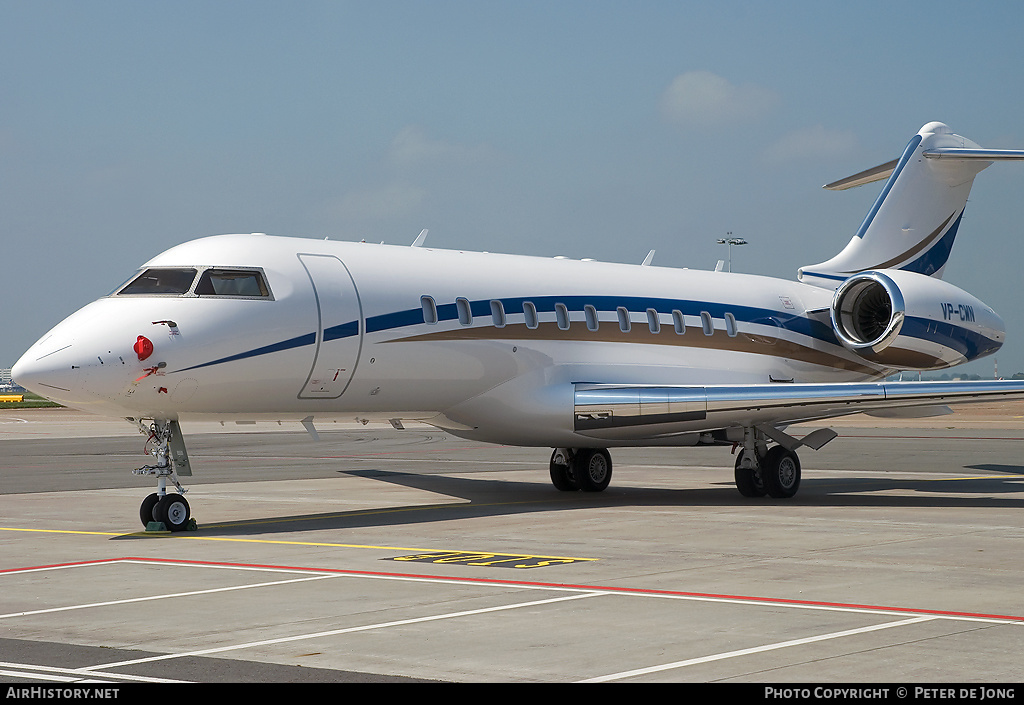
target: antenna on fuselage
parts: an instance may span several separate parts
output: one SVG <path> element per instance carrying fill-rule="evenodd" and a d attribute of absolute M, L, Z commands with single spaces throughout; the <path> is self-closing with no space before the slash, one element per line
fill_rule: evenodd
<path fill-rule="evenodd" d="M 411 247 L 420 247 L 424 242 L 426 238 L 428 233 L 428 229 L 423 229 L 412 244 Z"/>
<path fill-rule="evenodd" d="M 649 266 L 651 263 L 655 254 L 655 250 L 652 249 L 645 258 L 641 265 L 642 266 Z"/>

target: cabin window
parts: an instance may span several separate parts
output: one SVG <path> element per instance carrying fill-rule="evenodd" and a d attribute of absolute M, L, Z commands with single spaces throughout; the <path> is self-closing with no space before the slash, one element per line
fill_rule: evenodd
<path fill-rule="evenodd" d="M 504 308 L 502 302 L 499 300 L 491 300 L 490 305 L 493 326 L 500 328 L 506 326 L 506 318 Z"/>
<path fill-rule="evenodd" d="M 737 323 L 734 315 L 728 312 L 724 314 L 727 334 L 731 337 L 736 337 L 738 333 Z"/>
<path fill-rule="evenodd" d="M 714 332 L 713 320 L 710 313 L 706 311 L 702 311 L 700 314 L 704 335 L 711 336 Z"/>
<path fill-rule="evenodd" d="M 429 324 L 436 324 L 438 321 L 438 316 L 436 304 L 433 298 L 429 296 L 421 296 L 421 305 L 423 317 L 423 322 Z"/>
<path fill-rule="evenodd" d="M 532 329 L 538 328 L 539 324 L 539 319 L 535 305 L 531 302 L 524 302 L 523 305 L 524 318 L 527 328 Z"/>
<path fill-rule="evenodd" d="M 686 329 L 685 320 L 681 311 L 677 310 L 673 310 L 672 313 L 674 328 L 676 333 L 681 335 L 685 333 Z"/>
<path fill-rule="evenodd" d="M 473 318 L 469 301 L 464 298 L 456 298 L 456 305 L 460 324 L 465 326 L 473 324 L 472 323 Z"/>
<path fill-rule="evenodd" d="M 629 311 L 623 307 L 618 307 L 617 312 L 619 327 L 622 332 L 629 332 L 631 327 Z"/>
<path fill-rule="evenodd" d="M 660 321 L 658 313 L 655 309 L 651 309 L 647 309 L 647 314 L 649 329 L 651 333 L 656 334 L 660 332 Z"/>
<path fill-rule="evenodd" d="M 555 304 L 556 321 L 559 329 L 564 330 L 568 330 L 570 323 L 568 310 L 566 306 L 561 303 Z"/>
<path fill-rule="evenodd" d="M 141 273 L 133 279 L 118 292 L 119 295 L 154 294 L 181 295 L 187 293 L 191 287 L 197 272 L 196 268 L 150 268 Z"/>
<path fill-rule="evenodd" d="M 269 297 L 269 292 L 260 272 L 251 270 L 208 269 L 203 272 L 195 289 L 195 293 L 200 296 L 231 296 L 253 298 Z"/>
<path fill-rule="evenodd" d="M 599 327 L 599 322 L 596 308 L 592 305 L 586 305 L 584 308 L 587 328 L 591 331 L 597 331 Z"/>

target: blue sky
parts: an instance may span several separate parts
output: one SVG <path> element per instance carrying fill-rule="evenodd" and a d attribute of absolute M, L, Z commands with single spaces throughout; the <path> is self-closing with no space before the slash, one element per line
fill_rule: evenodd
<path fill-rule="evenodd" d="M 825 192 L 822 184 L 894 158 L 923 124 L 938 119 L 985 147 L 1024 148 L 1024 47 L 1018 38 L 1024 7 L 1009 3 L 863 2 L 497 1 L 205 2 L 0 0 L 0 242 L 2 246 L 0 367 L 10 366 L 48 327 L 125 280 L 142 262 L 172 245 L 206 235 L 239 232 L 409 243 L 426 227 L 432 246 L 636 262 L 656 248 L 655 265 L 712 269 L 726 251 L 714 241 L 730 231 L 751 243 L 733 251 L 733 269 L 792 279 L 798 267 L 823 261 L 846 245 L 881 187 L 877 184 L 842 193 Z M 1009 340 L 997 357 L 1002 375 L 1024 370 L 1024 306 L 1020 301 L 1024 164 L 996 164 L 978 177 L 945 278 L 991 304 L 1006 320 Z M 991 357 L 967 370 L 991 375 Z"/>

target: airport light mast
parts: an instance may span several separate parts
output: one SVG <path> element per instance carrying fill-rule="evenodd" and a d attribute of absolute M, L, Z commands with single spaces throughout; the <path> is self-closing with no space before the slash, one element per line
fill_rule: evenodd
<path fill-rule="evenodd" d="M 731 250 L 733 245 L 744 245 L 748 243 L 744 238 L 732 237 L 732 232 L 729 231 L 726 238 L 717 239 L 717 243 L 728 245 L 728 271 L 731 272 Z"/>

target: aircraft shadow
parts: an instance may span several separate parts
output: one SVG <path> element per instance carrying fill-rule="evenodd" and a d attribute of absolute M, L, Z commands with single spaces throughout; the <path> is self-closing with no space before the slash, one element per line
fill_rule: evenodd
<path fill-rule="evenodd" d="M 994 464 L 977 464 L 975 465 L 965 466 L 966 469 L 972 469 L 987 472 L 998 472 L 1010 474 L 1024 475 L 1024 466 L 1016 465 Z"/>
<path fill-rule="evenodd" d="M 1006 477 L 996 477 L 910 480 L 878 478 L 804 478 L 798 496 L 789 500 L 741 498 L 732 482 L 715 480 L 708 488 L 678 488 L 611 486 L 603 493 L 559 492 L 546 482 L 525 482 L 462 476 L 458 477 L 368 469 L 338 472 L 465 500 L 457 503 L 398 506 L 363 510 L 254 518 L 250 520 L 199 524 L 200 534 L 211 536 L 235 536 L 399 526 L 521 514 L 561 512 L 600 507 L 712 507 L 727 508 L 763 504 L 833 507 L 928 508 L 1005 508 L 1024 509 L 1024 484 L 1016 482 L 1024 473 L 1024 466 L 976 465 L 964 469 L 1004 473 Z M 1000 494 L 1014 494 L 1018 496 L 1000 498 Z"/>

